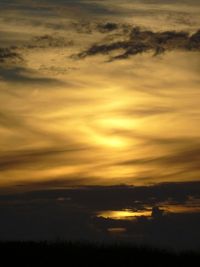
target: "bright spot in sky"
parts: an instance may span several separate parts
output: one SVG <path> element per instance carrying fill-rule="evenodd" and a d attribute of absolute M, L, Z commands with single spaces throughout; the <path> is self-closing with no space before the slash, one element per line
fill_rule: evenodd
<path fill-rule="evenodd" d="M 96 135 L 95 138 L 98 144 L 101 144 L 99 145 L 113 148 L 122 148 L 126 146 L 126 143 L 124 139 L 123 141 L 123 138 L 116 136 L 104 136 Z"/>
<path fill-rule="evenodd" d="M 116 211 L 103 211 L 98 213 L 97 217 L 101 217 L 106 218 L 117 220 L 131 220 L 135 218 L 136 217 L 144 216 L 147 217 L 151 217 L 151 212 L 153 211 L 149 210 L 133 211 L 129 209 L 124 209 L 126 210 Z"/>

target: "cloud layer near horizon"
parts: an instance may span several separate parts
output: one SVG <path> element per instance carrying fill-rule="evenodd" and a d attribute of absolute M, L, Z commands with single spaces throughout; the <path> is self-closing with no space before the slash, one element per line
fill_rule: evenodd
<path fill-rule="evenodd" d="M 198 249 L 199 243 L 199 203 L 200 197 L 199 192 L 199 182 L 194 183 L 172 183 L 160 184 L 148 187 L 116 186 L 99 186 L 49 190 L 37 190 L 25 193 L 9 194 L 0 195 L 0 205 L 1 219 L 0 224 L 1 240 L 55 240 L 59 238 L 69 240 L 79 240 L 111 242 L 118 240 L 125 242 L 132 242 L 135 244 L 146 244 L 158 247 L 168 247 L 178 249 Z M 116 211 L 123 211 L 131 210 L 135 212 L 148 211 L 154 209 L 158 207 L 164 211 L 164 215 L 152 213 L 151 217 L 131 217 L 119 219 L 105 218 L 97 216 L 99 212 L 107 210 Z M 118 229 L 123 229 L 122 233 L 116 231 Z M 13 226 L 13 219 L 15 223 Z"/>

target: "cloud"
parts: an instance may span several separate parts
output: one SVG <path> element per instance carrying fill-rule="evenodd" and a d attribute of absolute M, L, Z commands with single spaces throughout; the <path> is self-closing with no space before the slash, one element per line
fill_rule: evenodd
<path fill-rule="evenodd" d="M 8 48 L 0 48 L 0 63 L 4 63 L 8 61 L 15 62 L 20 60 L 21 62 L 22 58 L 15 50 L 16 49 Z"/>
<path fill-rule="evenodd" d="M 200 48 L 200 30 L 198 31 L 190 37 L 189 48 L 190 49 L 195 50 L 195 49 L 199 50 Z"/>
<path fill-rule="evenodd" d="M 100 32 L 105 33 L 114 31 L 118 29 L 118 24 L 116 23 L 108 22 L 106 23 L 97 25 L 97 28 Z"/>
<path fill-rule="evenodd" d="M 24 124 L 20 119 L 16 117 L 12 114 L 7 113 L 9 112 L 5 112 L 2 110 L 0 110 L 0 123 L 1 127 L 4 127 L 12 129 L 22 129 L 24 125 Z"/>
<path fill-rule="evenodd" d="M 26 45 L 25 46 L 26 48 L 31 49 L 38 48 L 42 49 L 49 48 L 61 48 L 71 46 L 73 45 L 73 41 L 71 40 L 67 41 L 64 37 L 58 36 L 54 36 L 46 34 L 46 35 L 37 36 L 33 37 L 33 39 Z"/>
<path fill-rule="evenodd" d="M 91 34 L 97 32 L 99 32 L 103 34 L 114 33 L 119 31 L 120 30 L 128 30 L 130 27 L 130 25 L 126 24 L 122 24 L 108 21 L 106 22 L 98 22 L 92 21 L 94 22 L 86 21 L 79 21 L 77 22 L 72 22 L 71 26 L 74 29 L 79 33 Z"/>
<path fill-rule="evenodd" d="M 159 138 L 150 137 L 144 136 L 143 135 L 137 137 L 143 139 L 143 146 L 147 146 L 150 145 L 164 149 L 165 153 L 141 155 L 141 157 L 135 157 L 134 150 L 131 160 L 131 152 L 128 159 L 122 160 L 115 163 L 116 168 L 125 166 L 127 168 L 135 168 L 141 170 L 141 172 L 138 172 L 138 177 L 133 178 L 134 181 L 142 182 L 146 183 L 154 181 L 162 181 L 185 180 L 199 180 L 199 176 L 200 170 L 199 166 L 200 154 L 200 146 L 198 140 L 195 138 L 190 139 L 186 138 Z"/>
<path fill-rule="evenodd" d="M 143 106 L 145 107 L 132 108 L 121 110 L 120 109 L 120 114 L 129 115 L 130 117 L 130 115 L 134 117 L 139 117 L 154 116 L 164 114 L 173 113 L 175 110 L 173 108 L 169 107 L 161 106 L 147 107 Z"/>
<path fill-rule="evenodd" d="M 71 154 L 82 151 L 85 149 L 80 147 L 78 148 L 74 146 L 70 147 L 68 144 L 69 149 L 53 148 L 55 149 L 50 148 L 33 150 L 15 151 L 10 152 L 6 153 L 0 155 L 0 170 L 10 170 L 14 168 L 17 168 L 30 166 L 34 163 L 35 164 L 41 164 L 42 166 L 47 165 L 47 166 L 55 164 L 55 158 L 56 158 L 60 155 L 65 155 L 69 153 L 71 156 L 70 160 L 68 157 L 67 163 L 65 159 L 65 165 L 69 164 L 73 164 L 74 160 Z M 58 162 L 57 160 L 56 165 L 60 165 L 62 161 Z"/>
<path fill-rule="evenodd" d="M 148 205 L 152 206 L 159 205 L 162 203 L 168 202 L 176 204 L 185 204 L 192 197 L 196 199 L 200 198 L 200 181 L 192 182 L 162 183 L 149 186 L 132 186 L 124 185 L 102 186 L 72 186 L 69 184 L 64 185 L 70 188 L 52 189 L 56 187 L 60 188 L 60 182 L 58 178 L 56 185 L 56 181 L 47 181 L 42 184 L 39 190 L 35 189 L 33 181 L 32 184 L 33 188 L 31 191 L 31 182 L 29 185 L 30 192 L 26 192 L 22 187 L 22 194 L 1 194 L 0 201 L 15 201 L 15 199 L 26 199 L 27 202 L 32 201 L 33 199 L 41 201 L 57 199 L 61 197 L 72 200 L 71 204 L 74 206 L 87 208 L 87 209 L 94 213 L 103 210 L 119 210 L 129 208 L 143 208 Z M 36 186 L 40 184 L 36 182 Z M 26 189 L 26 184 L 23 185 Z"/>
<path fill-rule="evenodd" d="M 200 195 L 200 182 L 186 182 L 184 183 L 169 183 L 138 187 L 118 185 L 119 186 L 95 186 L 75 187 L 50 190 L 48 186 L 43 190 L 39 189 L 31 192 L 12 194 L 1 194 L 0 199 L 0 211 L 1 215 L 0 226 L 1 239 L 32 240 L 43 240 L 41 239 L 53 240 L 60 238 L 68 240 L 83 240 L 111 242 L 121 240 L 142 245 L 149 244 L 159 247 L 167 247 L 179 249 L 197 248 L 199 244 L 199 226 L 200 218 L 199 213 L 194 211 L 190 213 L 184 212 L 179 213 L 175 212 L 161 215 L 161 210 L 165 210 L 169 204 L 174 207 L 178 205 L 185 207 L 189 206 L 191 210 L 199 203 Z M 111 218 L 106 219 L 101 217 L 97 217 L 96 212 L 104 210 L 120 210 L 128 208 L 135 211 L 147 209 L 152 208 L 157 215 L 150 218 L 140 217 L 134 220 L 114 220 Z M 107 230 L 111 228 L 122 228 L 126 231 L 121 235 L 114 236 Z"/>
<path fill-rule="evenodd" d="M 192 146 L 185 147 L 187 146 L 180 148 L 176 147 L 176 152 L 172 152 L 167 155 L 156 157 L 153 156 L 148 158 L 148 157 L 137 159 L 130 160 L 122 162 L 121 164 L 135 165 L 139 164 L 158 164 L 167 166 L 172 168 L 173 166 L 177 166 L 181 165 L 182 167 L 185 171 L 189 168 L 190 169 L 196 170 L 200 170 L 199 168 L 200 152 L 200 146 L 197 142 L 195 146 L 194 140 L 189 144 Z M 154 140 L 156 142 L 160 140 Z M 174 143 L 171 143 L 172 147 Z M 168 141 L 168 146 L 170 143 Z M 184 141 L 188 141 L 190 140 L 186 140 Z M 181 142 L 181 140 L 178 141 Z"/>
<path fill-rule="evenodd" d="M 58 85 L 62 85 L 65 84 L 61 81 L 54 78 L 44 77 L 37 75 L 31 70 L 26 68 L 22 66 L 13 66 L 7 67 L 3 65 L 4 66 L 0 66 L 0 80 L 17 84 L 26 84 L 35 85 L 42 84 L 46 84 L 54 86 Z"/>
<path fill-rule="evenodd" d="M 155 55 L 163 53 L 166 51 L 178 50 L 193 51 L 200 51 L 200 30 L 191 36 L 186 32 L 178 32 L 172 31 L 160 32 L 144 31 L 137 27 L 132 29 L 132 30 L 128 37 L 128 40 L 120 41 L 113 41 L 112 43 L 96 44 L 92 45 L 89 49 L 78 54 L 78 58 L 83 58 L 100 54 L 103 55 L 109 55 L 111 52 L 119 50 L 124 50 L 124 52 L 112 57 L 111 55 L 111 60 L 121 59 L 125 59 L 131 56 L 150 51 L 153 51 Z"/>

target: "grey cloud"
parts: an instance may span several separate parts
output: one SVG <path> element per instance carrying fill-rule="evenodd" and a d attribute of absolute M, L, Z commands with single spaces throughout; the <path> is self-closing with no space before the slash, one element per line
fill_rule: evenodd
<path fill-rule="evenodd" d="M 39 181 L 31 182 L 33 181 L 26 182 L 19 184 L 18 183 L 14 189 L 13 187 L 13 191 L 19 192 L 23 192 L 30 191 L 39 190 L 43 191 L 44 188 L 49 189 L 59 189 L 59 190 L 68 188 L 72 188 L 81 187 L 81 185 L 86 184 L 91 184 L 94 178 L 92 177 L 85 176 L 83 172 L 80 173 L 82 174 L 74 175 L 70 175 L 70 177 L 66 177 L 66 175 L 54 176 L 50 176 L 48 177 L 48 181 Z M 2 192 L 6 190 L 6 188 L 2 190 Z"/>
<path fill-rule="evenodd" d="M 0 199 L 0 204 L 8 201 L 15 202 L 15 200 L 25 200 L 28 202 L 34 200 L 54 200 L 62 197 L 68 202 L 70 199 L 72 206 L 84 207 L 93 212 L 104 210 L 119 210 L 127 208 L 133 208 L 143 207 L 147 205 L 157 205 L 157 204 L 170 201 L 177 204 L 183 204 L 187 202 L 191 196 L 196 199 L 200 199 L 200 182 L 186 182 L 168 183 L 164 183 L 148 186 L 131 186 L 125 185 L 103 186 L 70 186 L 70 188 L 54 189 L 50 189 L 52 184 L 56 188 L 56 180 L 44 183 L 44 189 L 40 188 L 40 190 L 22 193 L 6 195 L 1 194 Z M 57 188 L 61 184 L 58 179 Z"/>
<path fill-rule="evenodd" d="M 108 21 L 104 23 L 98 22 L 90 22 L 81 21 L 77 22 L 73 22 L 72 24 L 72 28 L 74 28 L 77 32 L 82 33 L 90 34 L 97 31 L 103 34 L 112 33 L 121 30 L 128 30 L 130 27 L 130 25 L 116 23 Z"/>
<path fill-rule="evenodd" d="M 12 61 L 12 62 L 14 61 L 15 62 L 20 60 L 21 62 L 22 58 L 19 54 L 19 53 L 16 52 L 15 49 L 9 48 L 0 48 L 0 63 L 4 63 L 8 61 Z"/>
<path fill-rule="evenodd" d="M 169 150 L 168 154 L 158 156 L 150 155 L 144 156 L 146 157 L 137 158 L 133 156 L 133 158 L 128 160 L 123 160 L 116 162 L 116 166 L 124 165 L 137 166 L 144 166 L 147 168 L 159 168 L 156 172 L 153 177 L 156 182 L 156 179 L 162 180 L 164 181 L 170 179 L 174 179 L 178 177 L 186 177 L 188 174 L 188 178 L 193 176 L 193 179 L 198 179 L 200 171 L 199 163 L 200 159 L 200 146 L 198 141 L 194 139 L 184 139 L 178 140 L 174 139 L 170 140 L 166 139 L 151 139 L 145 141 L 145 136 L 144 138 L 144 145 L 147 144 L 154 145 L 158 144 L 162 146 L 166 146 Z M 139 182 L 143 181 L 147 182 L 152 180 L 152 177 L 149 177 L 148 174 L 141 174 L 141 177 L 136 178 Z M 169 170 L 166 175 L 165 169 Z M 160 173 L 160 168 L 163 173 Z"/>
<path fill-rule="evenodd" d="M 108 22 L 106 23 L 104 23 L 97 25 L 97 28 L 100 32 L 105 33 L 114 31 L 118 29 L 119 27 L 120 26 L 116 23 Z"/>
<path fill-rule="evenodd" d="M 200 48 L 200 30 L 198 31 L 194 34 L 191 36 L 189 44 L 189 49 L 194 50 L 192 49 L 196 49 L 199 50 Z"/>
<path fill-rule="evenodd" d="M 155 106 L 150 108 L 148 107 L 142 107 L 124 110 L 119 110 L 120 114 L 123 114 L 135 117 L 139 117 L 154 116 L 162 114 L 166 114 L 174 112 L 174 109 L 171 108 L 166 106 L 167 107 L 161 106 Z"/>
<path fill-rule="evenodd" d="M 72 40 L 67 41 L 64 37 L 58 36 L 54 36 L 50 35 L 46 34 L 48 35 L 35 36 L 25 47 L 29 49 L 37 48 L 41 48 L 42 49 L 50 47 L 53 48 L 58 48 L 71 46 L 74 44 Z"/>
<path fill-rule="evenodd" d="M 161 157 L 161 162 L 168 164 L 187 164 L 187 163 L 191 164 L 195 167 L 196 166 L 197 168 L 200 157 L 200 146 L 196 146 L 198 147 L 193 147 L 180 151 L 178 151 L 170 156 L 166 156 L 162 158 Z"/>
<path fill-rule="evenodd" d="M 191 36 L 186 32 L 176 32 L 172 31 L 160 32 L 144 31 L 136 27 L 137 28 L 133 28 L 127 40 L 121 41 L 113 41 L 112 43 L 96 44 L 93 45 L 87 50 L 78 54 L 78 58 L 84 58 L 90 56 L 101 54 L 109 55 L 112 51 L 116 51 L 120 49 L 124 50 L 124 52 L 118 55 L 110 58 L 111 60 L 120 59 L 124 59 L 134 55 L 150 51 L 153 51 L 155 55 L 163 53 L 166 51 L 176 50 L 178 49 L 188 51 L 200 51 L 200 30 Z"/>
<path fill-rule="evenodd" d="M 45 165 L 50 165 L 52 166 L 56 164 L 56 165 L 65 164 L 70 164 L 75 163 L 75 159 L 71 158 L 64 159 L 59 161 L 55 161 L 55 158 L 60 155 L 69 154 L 72 156 L 73 153 L 79 152 L 85 150 L 85 148 L 78 147 L 74 146 L 68 147 L 70 148 L 63 149 L 59 148 L 39 149 L 34 151 L 34 150 L 28 151 L 30 150 L 14 151 L 0 154 L 0 170 L 9 170 L 13 168 L 17 168 L 30 166 L 34 166 L 37 164 L 44 166 Z"/>
<path fill-rule="evenodd" d="M 30 70 L 20 66 L 14 66 L 10 67 L 0 66 L 0 80 L 2 79 L 3 81 L 7 81 L 17 84 L 15 83 L 22 84 L 20 83 L 27 84 L 35 85 L 42 84 L 46 84 L 54 86 L 57 85 L 61 85 L 64 83 L 63 82 L 53 78 L 49 78 L 37 76 L 32 75 L 35 74 Z"/>
<path fill-rule="evenodd" d="M 130 160 L 119 163 L 120 164 L 124 165 L 129 165 L 152 164 L 165 165 L 170 167 L 181 165 L 186 171 L 188 167 L 189 166 L 193 168 L 193 170 L 200 170 L 199 166 L 200 154 L 200 147 L 197 143 L 197 145 L 193 147 L 192 146 L 187 148 L 179 148 L 179 150 L 177 146 L 176 152 L 172 152 L 167 155 L 158 157 L 148 157 L 137 159 Z"/>

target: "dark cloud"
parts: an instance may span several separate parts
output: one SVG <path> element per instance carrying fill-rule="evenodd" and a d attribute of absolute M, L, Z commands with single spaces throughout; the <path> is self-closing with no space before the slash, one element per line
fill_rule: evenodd
<path fill-rule="evenodd" d="M 121 227 L 126 227 L 127 230 L 125 238 L 127 240 L 135 240 L 141 245 L 148 244 L 154 247 L 164 247 L 176 249 L 198 249 L 199 245 L 200 232 L 198 228 L 198 224 L 200 223 L 200 214 L 199 213 L 195 214 L 171 214 L 167 216 L 158 217 L 152 220 L 148 220 L 144 218 L 140 218 L 138 221 L 131 223 L 132 222 L 120 223 Z"/>
<path fill-rule="evenodd" d="M 44 190 L 44 188 L 49 189 L 57 189 L 61 190 L 62 189 L 79 187 L 84 184 L 91 184 L 94 178 L 92 177 L 86 177 L 85 178 L 84 173 L 82 173 L 78 175 L 70 175 L 70 177 L 66 177 L 66 175 L 54 176 L 50 176 L 48 177 L 48 181 L 44 180 L 45 181 L 38 181 L 32 182 L 34 181 L 29 181 L 19 184 L 12 188 L 13 190 L 19 192 L 39 190 Z M 8 188 L 4 188 L 6 189 L 4 190 L 8 190 Z M 3 193 L 4 189 L 1 190 Z"/>
<path fill-rule="evenodd" d="M 188 205 L 189 202 L 191 208 L 199 203 L 200 195 L 200 182 L 187 182 L 183 183 L 171 183 L 159 184 L 152 186 L 142 186 L 138 187 L 121 185 L 117 186 L 97 186 L 73 187 L 66 189 L 60 189 L 52 190 L 48 189 L 22 193 L 0 195 L 0 211 L 1 215 L 0 228 L 1 239 L 34 240 L 63 238 L 69 240 L 79 240 L 83 239 L 95 241 L 112 241 L 121 240 L 129 242 L 144 244 L 150 244 L 156 246 L 169 246 L 177 249 L 194 248 L 198 248 L 200 235 L 199 228 L 200 217 L 198 212 L 186 213 L 169 213 L 164 215 L 162 209 L 158 207 L 165 202 L 165 205 L 171 204 Z M 139 217 L 137 220 L 120 220 L 106 219 L 102 217 L 96 217 L 96 212 L 104 210 L 120 210 L 128 208 L 134 210 L 145 210 L 147 206 L 152 208 L 152 218 Z M 121 235 L 114 236 L 107 230 L 111 228 L 124 228 L 125 232 Z"/>
<path fill-rule="evenodd" d="M 198 31 L 194 34 L 191 36 L 189 44 L 189 49 L 195 50 L 195 49 L 199 50 L 200 48 L 200 30 Z"/>
<path fill-rule="evenodd" d="M 118 29 L 119 27 L 120 26 L 116 23 L 108 22 L 106 23 L 97 25 L 97 28 L 100 32 L 105 33 L 114 31 Z"/>
<path fill-rule="evenodd" d="M 52 181 L 48 181 L 43 184 L 45 189 L 34 191 L 18 194 L 5 195 L 1 194 L 0 198 L 0 202 L 20 200 L 26 200 L 26 202 L 34 200 L 44 201 L 49 200 L 54 200 L 62 197 L 68 201 L 70 199 L 73 205 L 79 207 L 84 207 L 94 213 L 95 212 L 103 210 L 119 210 L 129 208 L 136 208 L 140 207 L 144 208 L 144 206 L 149 205 L 154 206 L 170 200 L 172 202 L 178 204 L 185 204 L 192 197 L 198 199 L 200 198 L 200 182 L 186 182 L 168 183 L 164 183 L 148 186 L 130 186 L 126 185 L 104 186 L 80 186 L 58 189 L 49 189 L 52 187 L 56 187 L 56 180 Z M 60 181 L 57 179 L 57 187 L 60 187 Z M 34 182 L 31 183 L 34 187 Z M 81 177 L 79 181 L 82 181 Z"/>
<path fill-rule="evenodd" d="M 12 66 L 8 67 L 4 66 L 0 66 L 0 80 L 11 82 L 17 84 L 28 84 L 35 85 L 42 84 L 46 84 L 54 86 L 59 85 L 63 85 L 63 82 L 59 80 L 52 78 L 48 78 L 34 75 L 34 72 L 24 67 L 20 66 Z"/>
<path fill-rule="evenodd" d="M 116 59 L 124 59 L 130 56 L 142 53 L 144 52 L 153 51 L 155 55 L 163 53 L 166 51 L 177 50 L 177 49 L 181 50 L 190 51 L 200 51 L 200 30 L 191 36 L 186 32 L 178 32 L 172 31 L 160 32 L 144 31 L 137 27 L 132 29 L 131 33 L 129 35 L 127 40 L 121 41 L 113 41 L 112 43 L 96 44 L 92 45 L 87 51 L 82 52 L 77 56 L 80 58 L 84 58 L 90 56 L 101 54 L 109 55 L 111 52 L 119 50 L 124 50 L 124 52 L 118 55 L 110 58 L 113 60 Z"/>
<path fill-rule="evenodd" d="M 193 179 L 198 180 L 200 171 L 199 163 L 200 159 L 200 146 L 198 140 L 194 139 L 180 138 L 179 140 L 175 138 L 170 139 L 164 138 L 149 138 L 144 136 L 144 145 L 152 145 L 162 147 L 168 149 L 168 153 L 157 155 L 147 155 L 136 158 L 135 156 L 131 157 L 127 160 L 126 159 L 116 162 L 116 166 L 131 166 L 131 168 L 138 167 L 142 170 L 143 168 L 151 170 L 153 167 L 153 174 L 148 174 L 149 171 L 142 173 L 133 179 L 135 181 L 147 183 L 147 182 L 152 181 L 152 176 L 155 182 L 157 180 L 161 181 L 165 181 L 177 179 L 188 179 L 188 177 L 193 177 Z"/>
<path fill-rule="evenodd" d="M 4 63 L 8 61 L 15 62 L 20 60 L 21 62 L 22 58 L 19 54 L 19 53 L 16 52 L 15 49 L 9 48 L 0 48 L 0 63 Z"/>
<path fill-rule="evenodd" d="M 53 164 L 60 165 L 64 160 L 65 165 L 74 163 L 76 159 L 73 159 L 72 154 L 73 153 L 79 152 L 84 150 L 84 148 L 78 148 L 74 146 L 70 147 L 71 146 L 67 146 L 70 148 L 63 149 L 59 148 L 55 149 L 50 148 L 34 150 L 28 151 L 30 150 L 14 151 L 6 153 L 0 155 L 0 170 L 10 170 L 10 169 L 23 167 L 32 166 L 38 164 L 44 166 L 48 165 L 48 166 Z M 55 158 L 60 155 L 65 155 L 70 153 L 71 157 L 71 158 L 61 160 L 57 162 L 55 162 Z"/>
<path fill-rule="evenodd" d="M 93 34 L 91 33 L 98 32 L 103 34 L 114 33 L 118 33 L 122 32 L 126 33 L 127 32 L 131 29 L 131 26 L 129 24 L 117 23 L 108 21 L 106 22 L 97 22 L 83 21 L 79 21 L 77 22 L 73 22 L 71 25 L 71 27 L 77 31 L 78 33 Z"/>
<path fill-rule="evenodd" d="M 149 165 L 153 164 L 165 166 L 172 169 L 177 166 L 181 166 L 182 170 L 187 171 L 192 171 L 190 170 L 196 171 L 200 171 L 199 160 L 200 162 L 200 147 L 198 143 L 196 145 L 195 143 L 191 141 L 191 143 L 189 147 L 184 146 L 186 147 L 178 148 L 175 142 L 175 144 L 174 144 L 176 148 L 176 152 L 172 152 L 167 155 L 166 155 L 158 157 L 151 156 L 153 157 L 147 157 L 138 159 L 128 160 L 120 163 L 118 164 L 127 165 Z"/>
<path fill-rule="evenodd" d="M 31 49 L 36 48 L 40 48 L 42 49 L 50 47 L 51 48 L 59 48 L 71 46 L 74 44 L 72 40 L 67 41 L 64 37 L 58 36 L 54 36 L 46 34 L 47 35 L 38 36 L 34 37 L 25 47 Z"/>
<path fill-rule="evenodd" d="M 42 85 L 47 84 L 50 86 L 54 86 L 67 84 L 73 87 L 73 83 L 64 82 L 58 79 L 49 77 L 42 76 L 39 72 L 33 70 L 26 67 L 26 57 L 24 60 L 24 50 L 28 50 L 30 53 L 34 54 L 36 49 L 58 48 L 62 48 L 71 46 L 74 44 L 72 40 L 67 40 L 63 37 L 55 35 L 55 36 L 50 35 L 46 34 L 47 35 L 35 36 L 31 40 L 26 42 L 22 45 L 18 46 L 14 46 L 6 48 L 0 48 L 0 80 L 11 82 L 17 84 L 24 84 L 37 85 L 41 84 Z M 55 68 L 60 74 L 60 69 L 55 67 L 51 69 L 55 72 Z M 39 70 L 42 70 L 42 65 L 41 67 Z M 70 68 L 66 69 L 69 70 Z"/>

